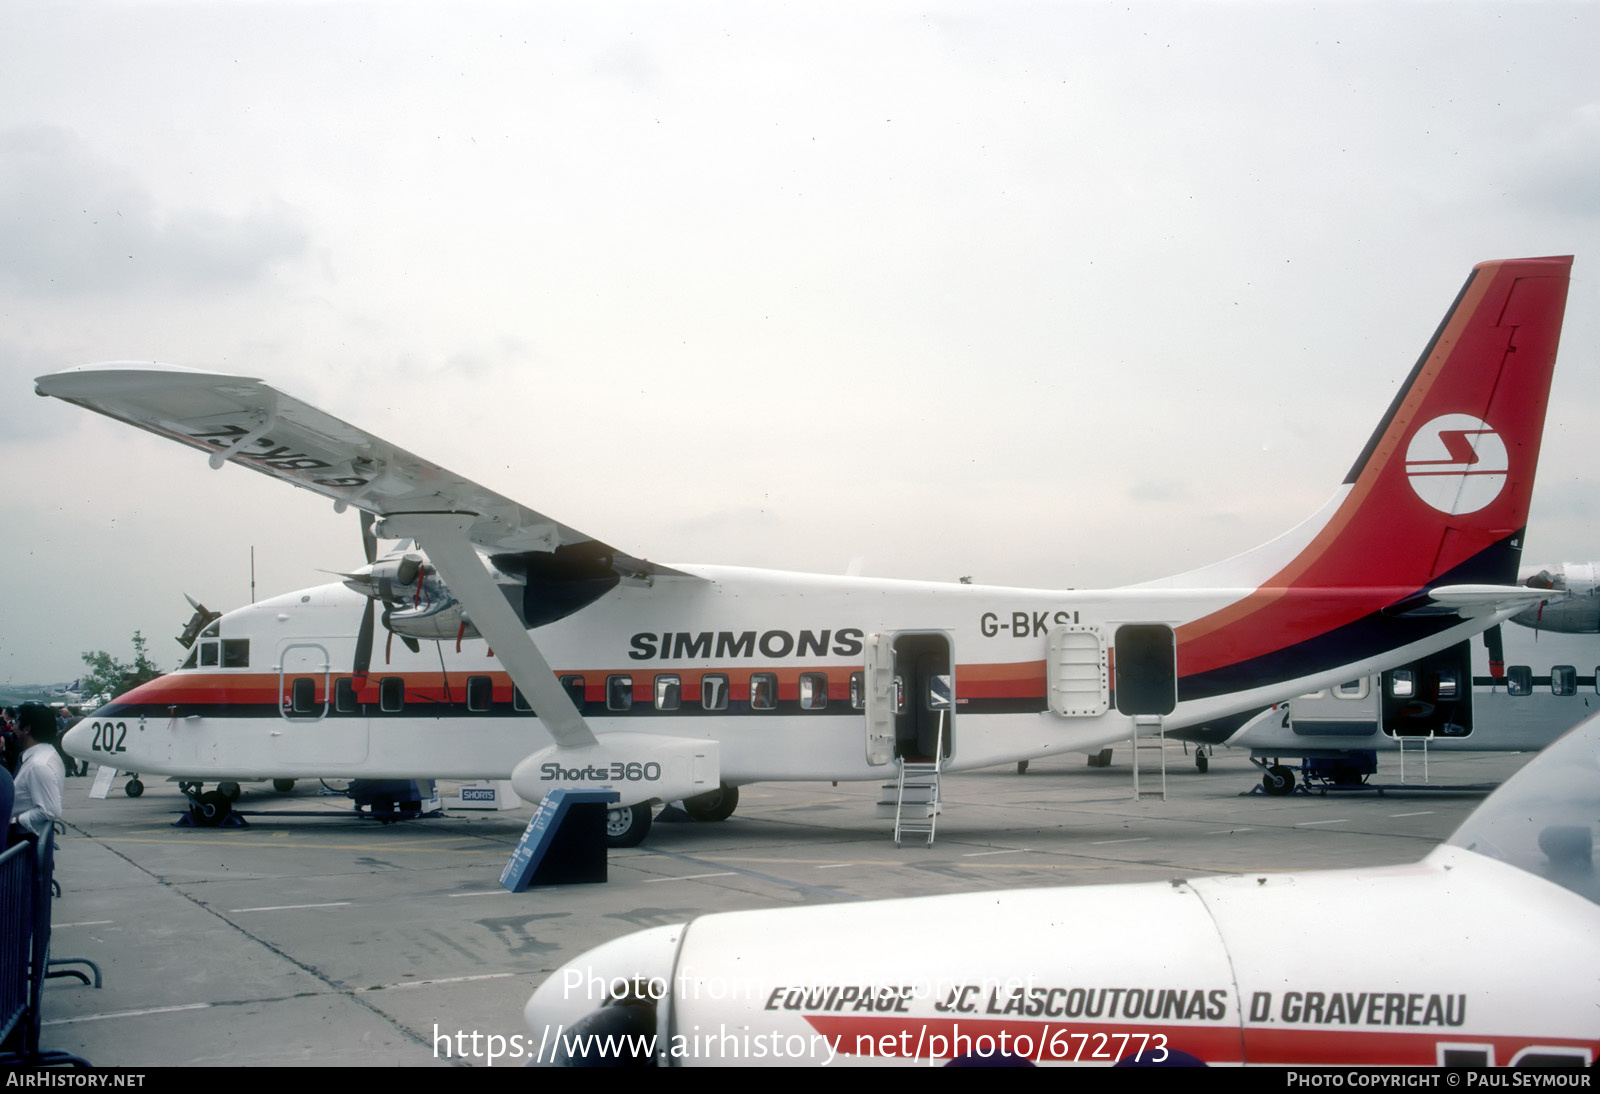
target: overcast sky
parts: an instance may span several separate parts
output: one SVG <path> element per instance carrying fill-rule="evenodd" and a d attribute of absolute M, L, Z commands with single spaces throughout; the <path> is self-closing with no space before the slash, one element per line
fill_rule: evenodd
<path fill-rule="evenodd" d="M 362 561 L 356 518 L 282 485 L 30 392 L 35 375 L 95 360 L 156 360 L 254 375 L 593 535 L 650 558 L 1079 589 L 1161 577 L 1250 548 L 1304 518 L 1334 490 L 1475 261 L 1572 252 L 1577 259 L 1526 560 L 1596 559 L 1597 310 L 1600 277 L 1600 4 L 993 3 L 4 3 L 0 13 L 0 457 L 4 468 L 0 682 L 73 678 L 86 648 L 130 656 L 129 636 L 142 628 L 163 665 L 176 658 L 186 592 L 221 610 L 248 602 L 253 545 L 258 598 L 317 583 Z"/>

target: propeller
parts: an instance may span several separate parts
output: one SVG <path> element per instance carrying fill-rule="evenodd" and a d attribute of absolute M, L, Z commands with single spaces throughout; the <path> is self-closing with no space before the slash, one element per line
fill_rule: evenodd
<path fill-rule="evenodd" d="M 203 630 L 220 617 L 222 613 L 207 609 L 203 604 L 184 594 L 185 598 L 194 610 L 194 614 L 185 626 L 181 635 L 177 637 L 177 641 L 186 648 L 190 648 Z"/>
<path fill-rule="evenodd" d="M 358 634 L 352 672 L 358 676 L 365 676 L 370 668 L 372 644 L 374 633 L 375 603 L 369 596 L 366 601 Z M 377 544 L 374 513 L 363 509 L 359 513 L 363 546 L 367 565 L 373 564 L 377 557 Z"/>
<path fill-rule="evenodd" d="M 381 622 L 389 636 L 386 642 L 386 660 L 392 647 L 394 632 L 390 624 L 392 586 L 387 578 L 378 582 L 377 596 L 373 595 L 370 581 L 366 582 L 368 590 L 367 600 L 358 634 L 352 671 L 357 675 L 365 675 L 370 671 L 372 648 L 376 625 L 376 601 L 381 598 L 385 604 L 381 617 Z M 374 514 L 363 509 L 359 511 L 363 546 L 366 562 L 369 568 L 376 563 L 378 556 Z M 417 582 L 422 572 L 423 562 L 419 557 L 407 556 L 399 561 L 394 580 L 401 586 L 409 586 Z M 420 644 L 413 636 L 401 635 L 401 639 L 412 652 L 420 652 Z M 353 578 L 358 575 L 342 575 Z"/>
<path fill-rule="evenodd" d="M 1483 640 L 1488 654 L 1491 678 L 1497 680 L 1504 679 L 1505 673 L 1503 638 L 1500 625 L 1498 624 L 1483 632 Z"/>

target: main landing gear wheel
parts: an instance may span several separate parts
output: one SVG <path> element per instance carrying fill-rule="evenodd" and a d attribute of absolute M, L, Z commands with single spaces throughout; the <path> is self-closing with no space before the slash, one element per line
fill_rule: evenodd
<path fill-rule="evenodd" d="M 217 791 L 225 795 L 230 802 L 236 802 L 241 795 L 241 789 L 238 783 L 233 781 L 226 781 L 218 784 Z"/>
<path fill-rule="evenodd" d="M 280 793 L 289 793 L 295 788 L 296 780 L 287 778 L 273 779 L 273 786 L 274 790 Z"/>
<path fill-rule="evenodd" d="M 216 790 L 200 795 L 191 807 L 190 813 L 195 824 L 201 827 L 220 827 L 232 811 L 232 803 L 226 795 Z"/>
<path fill-rule="evenodd" d="M 125 794 L 131 798 L 139 798 L 143 793 L 145 788 L 143 783 L 139 779 L 135 778 L 130 780 L 125 786 Z"/>
<path fill-rule="evenodd" d="M 606 836 L 608 848 L 625 848 L 637 846 L 645 839 L 651 827 L 652 813 L 648 803 L 629 806 L 614 806 L 608 809 L 606 820 Z"/>
<path fill-rule="evenodd" d="M 1292 791 L 1295 784 L 1294 773 L 1288 768 L 1281 765 L 1274 765 L 1267 768 L 1263 778 L 1263 788 L 1266 794 L 1273 796 L 1288 796 Z"/>
<path fill-rule="evenodd" d="M 737 787 L 724 784 L 717 789 L 695 797 L 683 800 L 684 809 L 691 819 L 700 822 L 712 822 L 725 820 L 733 814 L 738 804 L 739 794 Z"/>

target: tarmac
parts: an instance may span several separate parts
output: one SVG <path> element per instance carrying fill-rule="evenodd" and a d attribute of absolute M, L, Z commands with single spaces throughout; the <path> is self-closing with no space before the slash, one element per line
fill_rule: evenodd
<path fill-rule="evenodd" d="M 1416 861 L 1450 833 L 1483 795 L 1447 788 L 1503 781 L 1532 754 L 1455 753 L 1431 759 L 1431 788 L 1329 796 L 1241 796 L 1261 779 L 1243 754 L 1219 752 L 1204 775 L 1172 744 L 1165 800 L 1134 800 L 1125 748 L 1108 768 L 1086 767 L 1081 756 L 943 777 L 944 806 L 932 848 L 919 836 L 897 848 L 889 820 L 877 817 L 878 784 L 779 783 L 742 786 L 739 811 L 724 823 L 657 823 L 642 847 L 610 852 L 608 882 L 508 893 L 497 880 L 533 808 L 381 825 L 352 817 L 347 799 L 321 795 L 315 779 L 281 795 L 263 784 L 246 784 L 237 808 L 254 813 L 246 829 L 172 828 L 184 801 L 173 783 L 147 778 L 145 796 L 88 800 L 92 778 L 67 780 L 66 834 L 58 845 L 52 957 L 90 957 L 104 973 L 102 988 L 54 979 L 45 987 L 43 1045 L 111 1066 L 485 1065 L 490 1035 L 523 1034 L 522 1005 L 547 974 L 589 948 L 625 933 L 710 912 L 999 889 L 1134 882 L 1218 874 L 1356 867 Z M 1394 760 L 1387 757 L 1376 781 L 1399 782 Z M 280 810 L 317 811 L 319 816 L 273 816 Z"/>

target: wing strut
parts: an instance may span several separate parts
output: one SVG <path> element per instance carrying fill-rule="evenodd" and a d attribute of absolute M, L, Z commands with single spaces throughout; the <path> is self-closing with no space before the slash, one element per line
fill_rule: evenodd
<path fill-rule="evenodd" d="M 597 740 L 533 640 L 486 571 L 467 534 L 477 516 L 469 513 L 399 513 L 383 517 L 381 534 L 387 537 L 417 539 L 453 594 L 458 598 L 480 634 L 485 638 L 556 743 L 565 748 L 580 748 L 595 745 Z"/>

